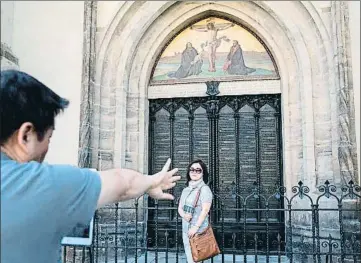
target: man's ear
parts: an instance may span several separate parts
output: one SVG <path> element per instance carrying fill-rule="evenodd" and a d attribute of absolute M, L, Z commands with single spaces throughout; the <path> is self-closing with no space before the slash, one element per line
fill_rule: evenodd
<path fill-rule="evenodd" d="M 17 137 L 17 141 L 19 145 L 25 145 L 33 138 L 35 131 L 34 125 L 33 124 L 29 122 L 24 122 L 20 127 L 18 131 Z"/>

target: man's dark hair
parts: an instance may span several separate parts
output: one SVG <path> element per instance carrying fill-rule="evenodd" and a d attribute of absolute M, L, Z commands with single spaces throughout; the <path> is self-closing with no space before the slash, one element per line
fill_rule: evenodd
<path fill-rule="evenodd" d="M 55 117 L 69 105 L 69 101 L 61 97 L 35 78 L 23 72 L 15 70 L 3 70 L 1 74 L 0 101 L 0 144 L 3 145 L 11 136 L 15 132 L 20 128 L 23 123 L 28 122 L 33 124 L 37 133 L 39 141 L 43 139 L 46 132 L 49 128 L 54 127 Z"/>

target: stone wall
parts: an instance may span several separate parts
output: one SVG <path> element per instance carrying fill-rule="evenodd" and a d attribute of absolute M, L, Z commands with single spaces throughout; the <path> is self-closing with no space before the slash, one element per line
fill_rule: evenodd
<path fill-rule="evenodd" d="M 0 50 L 1 68 L 2 70 L 7 69 L 14 69 L 18 68 L 18 58 L 14 54 L 11 48 L 13 43 L 14 17 L 14 2 L 9 1 L 1 3 L 1 45 Z"/>
<path fill-rule="evenodd" d="M 70 107 L 56 119 L 56 130 L 52 138 L 46 161 L 53 163 L 66 163 L 76 165 L 78 161 L 79 135 L 80 96 L 81 92 L 83 47 L 83 36 L 84 2 L 73 2 L 59 1 L 55 2 L 39 1 L 6 1 L 1 3 L 1 34 L 2 48 L 4 42 L 14 57 L 18 59 L 18 66 L 12 66 L 29 73 L 37 78 L 59 94 L 70 100 Z"/>
<path fill-rule="evenodd" d="M 352 76 L 354 91 L 354 100 L 355 114 L 356 132 L 356 136 L 358 167 L 360 168 L 360 162 L 361 158 L 360 151 L 360 118 L 360 32 L 359 28 L 360 20 L 360 2 L 356 1 L 348 1 L 349 7 L 349 22 L 350 38 L 351 54 Z M 359 182 L 361 182 L 361 174 L 359 168 L 358 170 Z"/>

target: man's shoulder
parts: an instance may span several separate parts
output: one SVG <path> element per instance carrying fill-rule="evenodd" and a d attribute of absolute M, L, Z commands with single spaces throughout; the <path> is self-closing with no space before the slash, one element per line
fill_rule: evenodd
<path fill-rule="evenodd" d="M 7 180 L 18 180 L 21 178 L 25 181 L 33 180 L 34 182 L 39 181 L 48 181 L 50 182 L 66 180 L 67 181 L 75 181 L 81 179 L 90 174 L 95 174 L 88 169 L 82 169 L 72 165 L 40 163 L 35 161 L 31 161 L 26 163 L 19 163 L 13 160 L 9 160 L 1 163 L 1 181 L 3 182 Z"/>
<path fill-rule="evenodd" d="M 69 170 L 74 169 L 73 166 L 69 165 L 53 165 L 46 163 L 40 163 L 36 161 L 32 161 L 24 163 L 20 163 L 12 160 L 1 161 L 1 169 L 2 173 L 12 173 L 10 174 L 28 172 L 28 175 L 34 174 L 34 175 L 43 173 L 47 173 L 56 171 Z"/>
<path fill-rule="evenodd" d="M 13 160 L 2 160 L 1 163 L 1 169 L 2 179 L 6 178 L 8 174 L 9 175 L 14 178 L 17 175 L 23 175 L 27 174 L 27 176 L 33 174 L 37 174 L 43 170 L 43 166 L 39 163 L 38 162 L 34 162 L 20 163 Z"/>

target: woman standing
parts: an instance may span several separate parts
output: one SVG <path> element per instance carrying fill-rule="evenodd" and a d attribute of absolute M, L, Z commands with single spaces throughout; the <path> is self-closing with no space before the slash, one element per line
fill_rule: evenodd
<path fill-rule="evenodd" d="M 179 214 L 182 218 L 182 234 L 185 251 L 188 263 L 193 263 L 193 260 L 190 247 L 189 238 L 200 232 L 204 231 L 209 226 L 209 218 L 208 214 L 212 203 L 213 195 L 208 185 L 208 174 L 207 167 L 202 160 L 196 160 L 189 164 L 186 177 L 187 181 L 187 187 L 182 192 L 178 209 Z M 200 191 L 198 203 L 194 204 L 197 194 Z"/>

